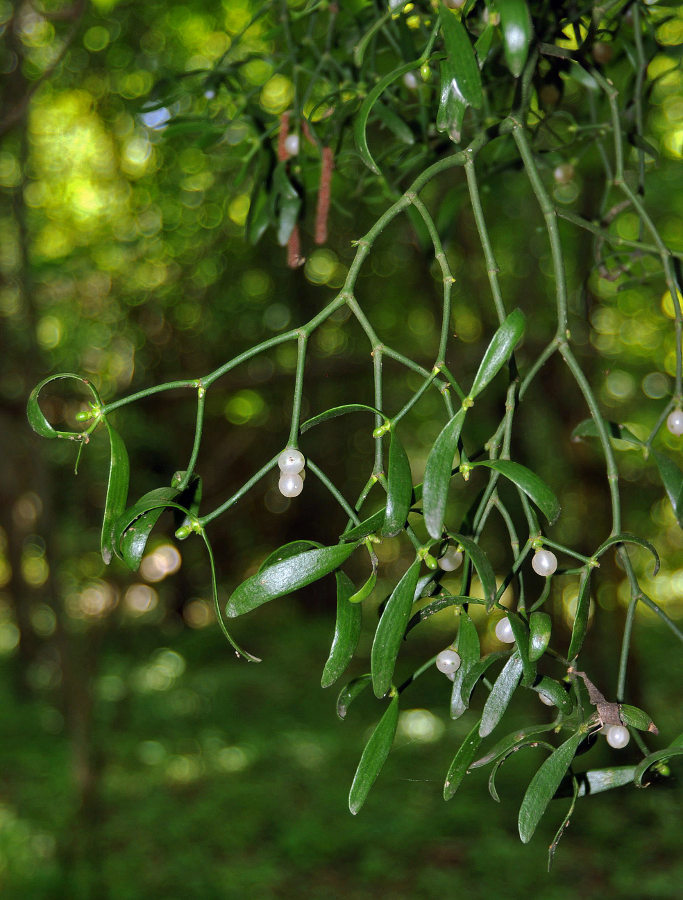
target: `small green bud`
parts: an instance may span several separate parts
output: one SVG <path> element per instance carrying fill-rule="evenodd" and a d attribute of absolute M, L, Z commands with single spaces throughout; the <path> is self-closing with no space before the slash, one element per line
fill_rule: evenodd
<path fill-rule="evenodd" d="M 77 413 L 75 417 L 76 421 L 83 422 L 89 421 L 92 417 L 92 410 L 84 410 Z"/>
<path fill-rule="evenodd" d="M 189 525 L 181 525 L 175 532 L 175 537 L 179 540 L 184 540 L 192 534 L 193 528 Z"/>
<path fill-rule="evenodd" d="M 462 463 L 460 467 L 460 472 L 465 482 L 467 482 L 469 479 L 472 467 L 469 463 Z"/>
<path fill-rule="evenodd" d="M 374 429 L 372 435 L 374 438 L 378 438 L 382 436 L 388 432 L 391 428 L 390 422 L 386 421 L 381 425 Z"/>
<path fill-rule="evenodd" d="M 466 410 L 472 408 L 474 404 L 474 401 L 472 397 L 468 396 L 462 401 L 462 409 Z"/>

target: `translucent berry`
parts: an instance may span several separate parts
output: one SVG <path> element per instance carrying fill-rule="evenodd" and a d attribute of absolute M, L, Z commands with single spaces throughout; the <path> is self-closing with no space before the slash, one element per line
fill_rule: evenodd
<path fill-rule="evenodd" d="M 294 156 L 298 154 L 300 145 L 299 136 L 294 133 L 287 136 L 284 142 L 284 146 L 287 152 L 290 156 Z"/>
<path fill-rule="evenodd" d="M 436 658 L 436 666 L 439 671 L 449 676 L 454 676 L 455 672 L 460 668 L 461 663 L 461 659 L 459 655 L 455 650 L 448 648 L 440 652 Z"/>
<path fill-rule="evenodd" d="M 678 409 L 671 412 L 667 418 L 667 428 L 672 434 L 678 436 L 683 435 L 683 410 Z"/>
<path fill-rule="evenodd" d="M 508 617 L 504 617 L 499 620 L 495 627 L 495 633 L 498 640 L 504 643 L 514 643 L 515 639 L 510 622 Z"/>
<path fill-rule="evenodd" d="M 300 474 L 294 473 L 284 473 L 284 471 L 279 480 L 278 487 L 283 496 L 291 498 L 298 496 L 302 492 L 303 486 L 303 480 Z"/>
<path fill-rule="evenodd" d="M 411 90 L 416 90 L 419 84 L 417 76 L 412 72 L 407 72 L 403 77 L 403 82 L 406 87 Z"/>
<path fill-rule="evenodd" d="M 539 692 L 538 696 L 540 701 L 545 705 L 550 707 L 555 705 L 554 701 L 547 693 Z"/>
<path fill-rule="evenodd" d="M 630 735 L 628 730 L 626 727 L 618 725 L 613 725 L 607 730 L 606 737 L 607 743 L 612 747 L 616 749 L 622 749 L 630 742 Z"/>
<path fill-rule="evenodd" d="M 460 565 L 464 555 L 454 547 L 449 547 L 443 555 L 438 560 L 438 565 L 443 571 L 448 572 L 456 570 Z"/>
<path fill-rule="evenodd" d="M 564 163 L 559 165 L 554 169 L 553 176 L 556 183 L 562 185 L 570 183 L 574 177 L 574 168 L 572 164 L 568 163 Z"/>
<path fill-rule="evenodd" d="M 532 569 L 538 574 L 545 577 L 553 575 L 557 568 L 557 559 L 554 553 L 548 550 L 542 549 L 536 552 L 532 559 Z"/>
<path fill-rule="evenodd" d="M 288 448 L 279 455 L 278 462 L 278 466 L 283 474 L 298 474 L 304 469 L 305 463 L 305 459 L 303 455 L 299 450 L 292 448 Z"/>

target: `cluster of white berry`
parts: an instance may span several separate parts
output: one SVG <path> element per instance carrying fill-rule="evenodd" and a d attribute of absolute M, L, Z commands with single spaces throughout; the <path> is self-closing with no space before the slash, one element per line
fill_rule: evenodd
<path fill-rule="evenodd" d="M 301 492 L 303 488 L 303 480 L 305 476 L 305 458 L 301 452 L 294 448 L 288 448 L 279 455 L 278 464 L 281 473 L 278 485 L 279 490 L 283 496 L 290 498 L 298 496 Z"/>

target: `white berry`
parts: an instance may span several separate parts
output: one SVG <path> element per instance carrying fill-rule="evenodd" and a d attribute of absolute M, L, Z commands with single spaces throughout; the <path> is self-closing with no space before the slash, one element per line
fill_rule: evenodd
<path fill-rule="evenodd" d="M 449 547 L 443 555 L 438 560 L 438 565 L 443 571 L 448 572 L 456 570 L 460 565 L 464 555 L 454 547 Z"/>
<path fill-rule="evenodd" d="M 504 643 L 514 643 L 515 639 L 510 622 L 508 617 L 504 617 L 499 620 L 495 627 L 495 633 L 498 640 Z"/>
<path fill-rule="evenodd" d="M 555 704 L 552 698 L 548 694 L 541 692 L 538 693 L 539 699 L 544 705 L 549 706 L 554 706 Z"/>
<path fill-rule="evenodd" d="M 290 156 L 294 156 L 298 154 L 300 145 L 299 136 L 294 133 L 289 135 L 285 139 L 284 146 L 287 152 Z"/>
<path fill-rule="evenodd" d="M 536 552 L 532 559 L 532 567 L 535 572 L 540 575 L 546 577 L 550 576 L 556 571 L 558 563 L 555 554 L 548 550 L 542 549 Z"/>
<path fill-rule="evenodd" d="M 278 466 L 283 474 L 298 474 L 304 469 L 305 463 L 305 459 L 303 455 L 299 450 L 292 448 L 288 448 L 279 455 L 278 462 Z"/>
<path fill-rule="evenodd" d="M 678 436 L 683 435 L 683 410 L 677 409 L 670 413 L 667 419 L 667 428 L 672 434 Z"/>
<path fill-rule="evenodd" d="M 412 72 L 407 72 L 403 77 L 403 82 L 405 86 L 411 90 L 416 90 L 419 84 L 417 76 Z"/>
<path fill-rule="evenodd" d="M 298 473 L 283 473 L 279 479 L 278 488 L 283 496 L 291 498 L 298 496 L 302 492 L 303 486 L 303 479 Z"/>
<path fill-rule="evenodd" d="M 436 666 L 438 670 L 449 677 L 454 676 L 456 671 L 460 668 L 461 663 L 461 659 L 459 655 L 455 650 L 448 648 L 440 652 L 436 658 Z"/>
<path fill-rule="evenodd" d="M 622 749 L 630 742 L 630 735 L 627 727 L 614 725 L 609 728 L 606 735 L 607 744 L 616 749 Z"/>

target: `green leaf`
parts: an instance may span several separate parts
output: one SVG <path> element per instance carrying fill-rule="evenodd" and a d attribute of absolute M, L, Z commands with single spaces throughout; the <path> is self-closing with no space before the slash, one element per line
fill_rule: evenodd
<path fill-rule="evenodd" d="M 488 610 L 494 605 L 497 588 L 495 574 L 486 554 L 473 540 L 457 533 L 448 532 L 450 538 L 458 543 L 472 562 L 481 582 Z"/>
<path fill-rule="evenodd" d="M 553 701 L 554 705 L 565 714 L 569 714 L 573 708 L 573 703 L 571 697 L 559 682 L 547 676 L 543 676 L 538 683 L 533 685 L 533 690 L 540 694 L 543 694 Z"/>
<path fill-rule="evenodd" d="M 634 783 L 636 787 L 644 787 L 643 782 L 643 778 L 647 770 L 654 765 L 660 764 L 664 765 L 671 758 L 679 755 L 683 755 L 683 734 L 680 734 L 667 748 L 648 755 L 636 767 L 634 775 Z"/>
<path fill-rule="evenodd" d="M 462 134 L 462 127 L 466 110 L 468 105 L 459 89 L 456 70 L 451 60 L 445 59 L 440 62 L 440 101 L 437 113 L 436 122 L 437 131 L 447 133 L 450 139 L 456 144 L 460 142 Z"/>
<path fill-rule="evenodd" d="M 643 442 L 624 426 L 611 421 L 604 420 L 604 423 L 606 427 L 608 434 L 612 440 L 619 440 L 634 444 L 643 447 Z M 572 432 L 571 439 L 575 441 L 587 437 L 599 438 L 599 433 L 595 422 L 592 418 L 584 420 L 577 425 Z"/>
<path fill-rule="evenodd" d="M 419 59 L 403 64 L 383 77 L 369 92 L 363 102 L 354 122 L 354 135 L 357 148 L 365 165 L 375 174 L 380 175 L 381 173 L 368 147 L 366 129 L 369 116 L 375 103 L 390 84 L 408 72 L 420 67 L 423 59 Z"/>
<path fill-rule="evenodd" d="M 551 617 L 547 613 L 536 611 L 531 613 L 529 620 L 529 657 L 530 661 L 535 662 L 541 658 L 547 649 L 551 635 L 552 623 Z"/>
<path fill-rule="evenodd" d="M 569 661 L 574 660 L 578 655 L 582 647 L 587 629 L 590 607 L 590 586 L 591 568 L 587 567 L 582 572 L 580 582 L 576 608 L 569 647 L 567 657 Z"/>
<path fill-rule="evenodd" d="M 445 44 L 448 60 L 452 64 L 458 91 L 467 103 L 478 109 L 483 105 L 483 96 L 481 76 L 472 45 L 467 31 L 454 11 L 447 8 L 442 2 L 440 6 L 441 26 Z"/>
<path fill-rule="evenodd" d="M 647 731 L 651 733 L 658 734 L 658 730 L 650 716 L 644 711 L 637 707 L 625 704 L 619 704 L 619 714 L 623 723 L 642 731 Z"/>
<path fill-rule="evenodd" d="M 623 532 L 612 536 L 603 542 L 594 554 L 594 558 L 599 558 L 609 547 L 619 543 L 634 543 L 648 550 L 653 556 L 655 561 L 652 575 L 656 575 L 660 567 L 660 560 L 656 549 L 649 541 L 630 533 Z"/>
<path fill-rule="evenodd" d="M 450 707 L 450 714 L 453 719 L 459 718 L 467 709 L 468 703 L 463 700 L 461 692 L 463 681 L 467 674 L 480 659 L 481 651 L 477 629 L 469 615 L 463 611 L 459 618 L 459 627 L 456 648 L 461 660 L 461 664 L 454 676 Z"/>
<path fill-rule="evenodd" d="M 461 606 L 471 602 L 475 599 L 468 596 L 461 596 L 445 595 L 436 598 L 416 612 L 411 618 L 406 628 L 406 635 L 419 624 L 442 610 L 455 605 Z"/>
<path fill-rule="evenodd" d="M 412 131 L 405 121 L 390 108 L 384 105 L 381 101 L 377 101 L 374 106 L 374 110 L 379 120 L 402 142 L 409 145 L 415 144 L 415 137 Z"/>
<path fill-rule="evenodd" d="M 535 725 L 524 729 L 520 729 L 502 738 L 482 757 L 473 762 L 470 766 L 471 771 L 483 767 L 507 756 L 517 748 L 529 743 L 529 739 L 539 734 L 552 730 L 554 727 L 554 723 L 547 723 L 540 725 Z"/>
<path fill-rule="evenodd" d="M 228 617 L 236 617 L 252 610 L 265 603 L 293 592 L 317 580 L 341 566 L 356 548 L 358 544 L 343 544 L 303 552 L 277 563 L 250 577 L 237 587 L 228 600 L 226 610 Z"/>
<path fill-rule="evenodd" d="M 268 194 L 261 181 L 257 180 L 251 195 L 250 204 L 246 222 L 245 231 L 248 242 L 252 245 L 256 245 L 268 227 L 271 223 L 271 207 Z"/>
<path fill-rule="evenodd" d="M 523 798 L 519 813 L 518 822 L 519 834 L 523 843 L 528 843 L 534 832 L 550 801 L 556 792 L 576 753 L 577 748 L 585 736 L 584 732 L 577 731 L 554 751 L 543 763 L 532 779 Z"/>
<path fill-rule="evenodd" d="M 310 549 L 322 549 L 322 545 L 315 541 L 300 539 L 288 543 L 279 547 L 266 557 L 259 567 L 258 572 L 261 573 L 266 569 L 278 563 L 291 558 Z"/>
<path fill-rule="evenodd" d="M 512 696 L 518 685 L 522 674 L 522 662 L 518 651 L 514 651 L 499 674 L 485 703 L 479 731 L 481 737 L 485 737 L 490 734 L 499 722 L 508 706 Z"/>
<path fill-rule="evenodd" d="M 356 412 L 365 411 L 381 416 L 386 420 L 386 416 L 379 410 L 374 407 L 364 404 L 347 404 L 340 406 L 331 408 L 304 422 L 300 428 L 300 432 L 303 433 L 315 426 L 331 419 L 347 414 Z"/>
<path fill-rule="evenodd" d="M 494 663 L 503 658 L 507 655 L 505 651 L 496 651 L 486 656 L 473 666 L 464 678 L 461 689 L 461 696 L 464 702 L 469 704 L 469 700 L 472 692 L 477 683 L 490 667 Z"/>
<path fill-rule="evenodd" d="M 517 344 L 523 335 L 526 327 L 526 321 L 523 312 L 518 308 L 511 312 L 497 330 L 485 352 L 469 393 L 470 398 L 475 398 L 492 380 L 502 367 L 510 358 Z"/>
<path fill-rule="evenodd" d="M 373 682 L 373 689 L 377 697 L 383 697 L 390 688 L 397 656 L 410 615 L 422 560 L 416 559 L 402 577 L 394 589 L 385 606 L 376 630 L 371 651 L 371 670 Z"/>
<path fill-rule="evenodd" d="M 428 456 L 425 469 L 422 493 L 424 518 L 427 529 L 432 538 L 438 539 L 442 536 L 447 497 L 453 462 L 465 417 L 466 411 L 461 408 L 443 428 L 437 437 Z"/>
<path fill-rule="evenodd" d="M 509 611 L 508 618 L 515 640 L 516 649 L 520 656 L 522 664 L 523 678 L 522 682 L 524 686 L 529 686 L 534 682 L 536 675 L 536 667 L 531 661 L 529 655 L 529 632 L 527 623 L 516 613 Z"/>
<path fill-rule="evenodd" d="M 572 795 L 572 783 L 575 778 L 579 784 L 578 797 L 586 796 L 599 793 L 633 783 L 636 766 L 619 766 L 592 770 L 566 777 L 562 781 L 555 795 L 559 798 Z"/>
<path fill-rule="evenodd" d="M 399 708 L 399 699 L 398 694 L 394 693 L 387 708 L 368 741 L 364 749 L 350 789 L 349 798 L 349 808 L 352 814 L 356 815 L 363 805 L 371 788 L 384 764 L 392 746 L 398 722 Z"/>
<path fill-rule="evenodd" d="M 365 675 L 355 678 L 348 682 L 341 690 L 338 696 L 336 707 L 339 718 L 344 719 L 348 713 L 348 709 L 351 704 L 371 683 L 371 674 L 365 674 Z"/>
<path fill-rule="evenodd" d="M 369 577 L 359 590 L 355 592 L 350 596 L 349 601 L 352 604 L 360 604 L 371 595 L 376 585 L 377 579 L 377 571 L 374 565 Z"/>
<path fill-rule="evenodd" d="M 344 572 L 336 572 L 337 590 L 337 604 L 335 629 L 329 657 L 324 667 L 321 680 L 321 686 L 325 688 L 331 685 L 339 678 L 350 662 L 355 652 L 361 632 L 362 618 L 362 610 L 360 606 L 349 602 L 354 590 L 354 585 Z"/>
<path fill-rule="evenodd" d="M 274 171 L 273 184 L 276 200 L 276 210 L 278 222 L 277 239 L 280 246 L 286 246 L 297 222 L 302 201 L 297 191 L 287 176 L 285 164 L 279 162 Z"/>
<path fill-rule="evenodd" d="M 96 407 L 101 407 L 101 401 L 97 391 L 90 381 L 78 375 L 70 373 L 62 373 L 44 378 L 32 391 L 27 402 L 27 418 L 32 429 L 39 435 L 49 439 L 60 438 L 78 441 L 87 441 L 87 436 L 80 432 L 66 432 L 55 430 L 45 416 L 39 404 L 38 398 L 43 388 L 48 384 L 56 380 L 73 379 L 86 386 L 92 394 Z"/>
<path fill-rule="evenodd" d="M 654 449 L 652 453 L 658 468 L 662 482 L 670 501 L 678 523 L 683 528 L 683 474 L 676 464 L 666 455 Z"/>
<path fill-rule="evenodd" d="M 501 17 L 501 26 L 505 59 L 509 69 L 515 78 L 520 76 L 526 62 L 533 31 L 530 15 L 526 0 L 496 0 L 496 5 Z"/>
<path fill-rule="evenodd" d="M 496 32 L 496 28 L 492 25 L 488 23 L 476 41 L 474 47 L 480 69 L 482 68 L 488 58 L 492 48 L 493 42 Z"/>
<path fill-rule="evenodd" d="M 179 509 L 186 514 L 187 510 L 176 502 L 180 492 L 177 487 L 166 486 L 152 490 L 145 494 L 133 505 L 120 514 L 113 526 L 112 531 L 114 552 L 121 557 L 129 568 L 134 572 L 138 569 L 151 531 L 165 509 L 170 508 Z"/>
<path fill-rule="evenodd" d="M 101 554 L 105 564 L 109 564 L 116 549 L 117 543 L 117 537 L 115 527 L 120 516 L 124 511 L 127 498 L 129 482 L 129 460 L 125 445 L 119 434 L 105 419 L 105 424 L 110 438 L 110 467 L 101 536 Z"/>
<path fill-rule="evenodd" d="M 488 788 L 490 796 L 497 802 L 501 801 L 495 783 L 498 772 L 507 760 L 509 758 L 521 750 L 527 748 L 544 747 L 553 752 L 553 745 L 541 740 L 535 738 L 531 740 L 527 739 L 518 742 L 496 760 L 488 778 Z"/>
<path fill-rule="evenodd" d="M 399 533 L 405 525 L 411 505 L 412 491 L 412 477 L 408 457 L 396 432 L 396 428 L 392 428 L 388 462 L 386 518 L 381 530 L 382 535 L 390 537 Z"/>
<path fill-rule="evenodd" d="M 385 520 L 386 516 L 385 508 L 382 508 L 369 517 L 358 525 L 346 531 L 341 535 L 340 539 L 346 542 L 351 541 L 358 541 L 380 530 Z"/>
<path fill-rule="evenodd" d="M 464 778 L 470 765 L 476 754 L 481 741 L 479 730 L 480 721 L 478 720 L 463 741 L 455 755 L 447 774 L 443 790 L 444 801 L 452 798 L 458 789 Z"/>
<path fill-rule="evenodd" d="M 549 486 L 537 475 L 525 466 L 509 460 L 484 460 L 472 464 L 472 466 L 483 466 L 494 470 L 506 477 L 525 493 L 547 518 L 551 525 L 556 521 L 561 511 L 559 501 Z"/>

